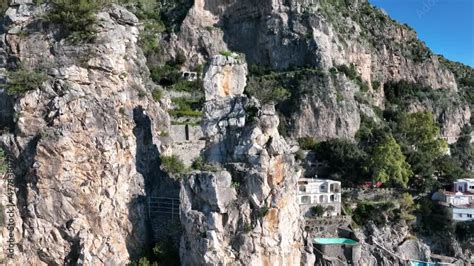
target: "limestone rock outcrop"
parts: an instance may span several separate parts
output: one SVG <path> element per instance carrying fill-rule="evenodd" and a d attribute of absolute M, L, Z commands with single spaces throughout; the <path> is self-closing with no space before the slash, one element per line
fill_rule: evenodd
<path fill-rule="evenodd" d="M 208 89 L 205 92 L 210 94 L 205 104 L 203 129 L 207 139 L 208 159 L 219 163 L 223 170 L 215 172 L 196 172 L 183 181 L 181 191 L 181 219 L 184 229 L 180 252 L 183 265 L 219 265 L 223 264 L 242 265 L 299 265 L 302 247 L 299 223 L 299 209 L 297 203 L 295 186 L 300 174 L 286 141 L 280 136 L 277 129 L 279 121 L 273 106 L 260 106 L 256 100 L 240 95 L 245 79 L 231 86 L 236 93 L 217 98 L 212 96 L 224 89 L 220 80 L 207 79 L 205 88 L 215 88 L 214 92 Z M 210 73 L 217 73 L 221 75 L 239 75 L 244 68 L 243 63 L 235 64 L 228 59 L 224 65 L 216 63 L 226 61 L 221 55 L 212 58 L 206 77 Z"/>
<path fill-rule="evenodd" d="M 173 35 L 169 42 L 164 42 L 170 57 L 184 51 L 190 60 L 186 63 L 190 66 L 204 63 L 214 55 L 222 51 L 230 50 L 245 54 L 248 63 L 282 71 L 295 67 L 310 67 L 322 69 L 326 71 L 341 65 L 354 66 L 362 82 L 366 83 L 369 89 L 367 94 L 370 105 L 384 108 L 385 99 L 383 91 L 385 83 L 402 80 L 456 93 L 459 89 L 454 74 L 443 65 L 439 57 L 431 53 L 424 43 L 418 40 L 417 34 L 413 29 L 395 22 L 380 10 L 373 7 L 365 0 L 347 2 L 341 5 L 325 0 L 260 1 L 256 3 L 250 0 L 236 1 L 195 0 L 180 28 L 180 32 Z M 312 91 L 305 92 L 299 100 L 302 104 L 289 119 L 290 131 L 293 137 L 313 136 L 319 139 L 340 137 L 353 138 L 359 126 L 358 112 L 349 106 L 359 105 L 356 99 L 347 98 L 342 104 L 334 104 L 319 93 L 323 88 L 313 87 Z M 456 141 L 463 126 L 467 124 L 471 111 L 466 103 L 461 102 L 461 110 L 457 108 L 447 108 L 434 112 L 434 117 L 447 128 L 441 132 L 450 142 Z M 335 88 L 344 91 L 346 84 L 339 83 Z M 427 107 L 433 109 L 437 108 L 437 103 L 430 102 Z"/>
<path fill-rule="evenodd" d="M 14 260 L 4 262 L 9 265 L 125 265 L 133 257 L 139 256 L 147 240 L 145 193 L 150 193 L 148 160 L 154 160 L 164 148 L 155 131 L 168 131 L 169 118 L 160 103 L 155 103 L 147 89 L 148 75 L 144 57 L 137 43 L 139 32 L 136 17 L 125 9 L 114 5 L 97 14 L 99 23 L 97 40 L 94 44 L 73 45 L 64 40 L 56 40 L 54 27 L 45 27 L 39 20 L 43 11 L 43 7 L 33 7 L 30 1 L 16 1 L 6 13 L 5 27 L 8 31 L 1 36 L 2 44 L 8 55 L 8 60 L 0 61 L 21 64 L 27 69 L 40 69 L 47 74 L 47 80 L 41 87 L 16 97 L 14 103 L 15 117 L 14 130 L 0 137 L 0 142 L 15 159 L 16 188 L 14 236 L 17 244 Z M 5 244 L 9 231 L 4 226 L 0 239 Z"/>

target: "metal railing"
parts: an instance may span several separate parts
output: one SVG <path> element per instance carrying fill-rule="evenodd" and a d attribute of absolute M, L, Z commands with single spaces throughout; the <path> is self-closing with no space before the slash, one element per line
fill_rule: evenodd
<path fill-rule="evenodd" d="M 179 219 L 179 204 L 180 206 L 179 198 L 159 197 L 148 197 L 148 212 L 150 219 L 158 217 L 170 217 L 172 220 Z"/>

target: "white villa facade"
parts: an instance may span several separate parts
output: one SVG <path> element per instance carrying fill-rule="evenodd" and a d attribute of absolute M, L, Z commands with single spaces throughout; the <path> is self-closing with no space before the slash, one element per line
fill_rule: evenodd
<path fill-rule="evenodd" d="M 458 179 L 458 180 L 454 182 L 454 192 L 467 192 L 474 193 L 474 178 L 471 178 L 467 179 Z"/>
<path fill-rule="evenodd" d="M 335 181 L 326 179 L 308 178 L 301 178 L 298 182 L 298 200 L 300 205 L 300 209 L 304 212 L 315 206 L 321 206 L 326 209 L 325 216 L 336 216 L 341 214 L 341 184 L 339 181 Z"/>
<path fill-rule="evenodd" d="M 474 221 L 474 179 L 459 179 L 453 183 L 453 191 L 449 191 L 441 190 L 433 194 L 432 200 L 438 201 L 441 205 L 448 207 L 451 214 L 452 219 L 455 221 Z"/>

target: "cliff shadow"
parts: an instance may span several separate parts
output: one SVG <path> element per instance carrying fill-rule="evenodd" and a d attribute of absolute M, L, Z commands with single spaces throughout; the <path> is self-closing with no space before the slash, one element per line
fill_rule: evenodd
<path fill-rule="evenodd" d="M 161 162 L 159 149 L 153 142 L 153 138 L 152 121 L 142 106 L 138 106 L 133 109 L 133 117 L 135 124 L 133 131 L 136 141 L 136 153 L 135 164 L 137 172 L 143 176 L 143 182 L 145 195 L 140 195 L 134 198 L 129 204 L 129 219 L 133 226 L 132 232 L 127 239 L 127 248 L 132 260 L 145 256 L 151 258 L 155 257 L 152 250 L 158 242 L 169 238 L 165 232 L 172 231 L 165 227 L 170 223 L 162 217 L 154 217 L 150 215 L 149 206 L 150 198 L 160 197 L 173 198 L 179 199 L 180 183 L 172 179 L 160 169 Z M 145 244 L 141 248 L 136 245 L 142 243 L 144 240 Z M 176 243 L 176 249 L 180 244 Z"/>

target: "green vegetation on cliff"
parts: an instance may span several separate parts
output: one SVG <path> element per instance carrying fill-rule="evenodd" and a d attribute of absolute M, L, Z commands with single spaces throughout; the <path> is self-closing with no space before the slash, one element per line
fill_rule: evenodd
<path fill-rule="evenodd" d="M 96 13 L 100 11 L 109 1 L 107 0 L 49 0 L 48 3 L 51 8 L 44 17 L 45 20 L 54 24 L 59 25 L 61 30 L 72 43 L 86 42 L 90 42 L 94 40 L 97 33 L 97 18 Z"/>
<path fill-rule="evenodd" d="M 162 170 L 170 174 L 181 174 L 185 172 L 186 168 L 184 164 L 181 159 L 177 156 L 175 155 L 171 155 L 173 156 L 162 156 L 160 157 Z"/>
<path fill-rule="evenodd" d="M 447 150 L 447 145 L 445 141 L 439 138 L 439 127 L 435 122 L 431 114 L 426 112 L 410 113 L 400 113 L 384 124 L 378 124 L 369 118 L 363 118 L 356 142 L 342 139 L 333 139 L 312 145 L 319 161 L 326 161 L 327 171 L 331 177 L 343 181 L 347 185 L 361 182 L 367 180 L 381 181 L 385 183 L 403 187 L 411 186 L 420 190 L 432 188 L 433 182 L 432 176 L 436 170 L 440 171 L 442 166 L 445 171 L 450 169 L 454 166 L 437 163 L 445 154 Z M 450 170 L 452 175 L 455 170 Z"/>
<path fill-rule="evenodd" d="M 403 187 L 407 186 L 410 177 L 413 173 L 409 164 L 407 163 L 399 145 L 395 139 L 391 136 L 386 136 L 383 141 L 374 147 L 371 151 L 371 155 L 368 161 L 368 167 L 372 173 L 375 181 L 380 181 L 386 183 L 390 181 Z"/>
<path fill-rule="evenodd" d="M 5 84 L 1 84 L 0 87 L 6 89 L 7 93 L 11 95 L 22 95 L 28 91 L 35 90 L 41 87 L 44 82 L 48 79 L 48 76 L 44 73 L 40 71 L 36 70 L 28 70 L 20 67 L 19 69 L 6 72 L 7 81 Z"/>

